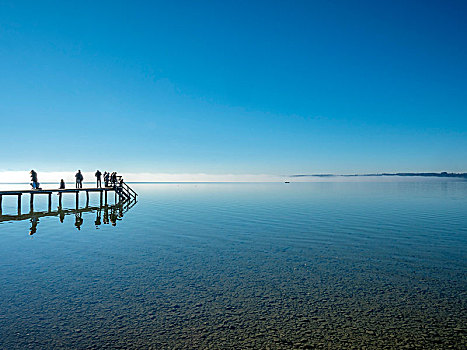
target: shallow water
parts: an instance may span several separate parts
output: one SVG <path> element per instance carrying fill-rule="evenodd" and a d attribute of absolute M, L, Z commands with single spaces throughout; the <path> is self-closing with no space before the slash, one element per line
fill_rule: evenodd
<path fill-rule="evenodd" d="M 39 217 L 34 234 L 30 235 L 32 220 L 0 222 L 0 349 L 51 348 L 85 349 L 90 348 L 269 348 L 273 349 L 308 348 L 466 348 L 467 342 L 467 181 L 439 179 L 435 181 L 262 184 L 133 184 L 140 200 L 131 208 L 115 208 L 114 224 L 103 224 L 103 210 L 93 209 L 81 213 L 82 224 L 76 227 L 76 214 L 65 215 L 61 224 L 59 216 Z M 16 213 L 16 198 L 3 197 L 3 215 Z M 37 198 L 36 211 L 47 211 L 46 198 Z M 63 205 L 73 207 L 74 199 L 70 196 Z M 0 185 L 2 191 L 20 185 Z M 97 195 L 89 205 L 99 205 Z M 101 225 L 95 225 L 100 211 Z"/>

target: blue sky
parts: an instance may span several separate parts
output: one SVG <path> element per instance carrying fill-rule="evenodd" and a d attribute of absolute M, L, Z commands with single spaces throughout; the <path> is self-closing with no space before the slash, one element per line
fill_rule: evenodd
<path fill-rule="evenodd" d="M 36 169 L 40 171 L 60 171 L 116 169 L 124 173 L 289 174 L 413 171 L 467 171 L 467 1 L 114 1 L 44 2 L 1 1 L 0 9 L 0 171 Z"/>

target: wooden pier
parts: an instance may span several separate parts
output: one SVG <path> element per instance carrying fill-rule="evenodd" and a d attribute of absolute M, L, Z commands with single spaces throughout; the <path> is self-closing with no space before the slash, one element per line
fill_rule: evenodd
<path fill-rule="evenodd" d="M 99 193 L 100 205 L 108 205 L 108 193 L 113 191 L 114 197 L 114 203 L 117 203 L 117 200 L 131 200 L 136 199 L 137 195 L 125 182 L 121 181 L 116 185 L 99 188 L 81 188 L 59 189 L 36 189 L 24 190 L 0 191 L 0 216 L 2 212 L 2 202 L 3 196 L 17 196 L 18 200 L 18 215 L 21 215 L 21 210 L 22 196 L 29 194 L 30 198 L 30 211 L 34 212 L 34 198 L 38 195 L 48 195 L 48 210 L 51 211 L 52 205 L 52 193 L 58 193 L 58 207 L 62 208 L 62 196 L 65 194 L 74 194 L 76 198 L 76 209 L 79 209 L 79 196 L 82 191 L 86 194 L 86 206 L 89 205 L 90 192 L 95 192 Z"/>

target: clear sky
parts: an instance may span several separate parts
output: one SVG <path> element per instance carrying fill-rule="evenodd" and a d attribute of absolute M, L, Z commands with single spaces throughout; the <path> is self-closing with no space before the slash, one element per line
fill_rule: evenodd
<path fill-rule="evenodd" d="M 278 174 L 352 173 L 407 171 L 467 171 L 467 1 L 271 1 L 28 1 L 0 1 L 0 171 L 21 171 L 33 168 L 39 171 L 112 170 L 134 173 Z"/>

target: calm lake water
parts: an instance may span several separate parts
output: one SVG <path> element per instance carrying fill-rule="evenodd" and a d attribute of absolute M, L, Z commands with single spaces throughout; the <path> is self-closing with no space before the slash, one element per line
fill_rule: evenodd
<path fill-rule="evenodd" d="M 397 182 L 344 182 L 273 184 L 132 184 L 140 196 L 135 206 L 98 209 L 98 194 L 91 194 L 90 209 L 79 214 L 70 211 L 59 216 L 34 217 L 21 221 L 0 221 L 0 349 L 41 349 L 206 348 L 221 349 L 382 348 L 465 349 L 467 345 L 467 181 L 432 179 Z M 16 197 L 3 197 L 3 215 L 16 215 Z M 47 211 L 46 197 L 37 196 L 36 211 Z M 64 197 L 64 207 L 74 208 L 74 196 Z M 28 213 L 28 195 L 23 198 L 23 213 Z M 0 184 L 2 190 L 27 186 Z"/>

